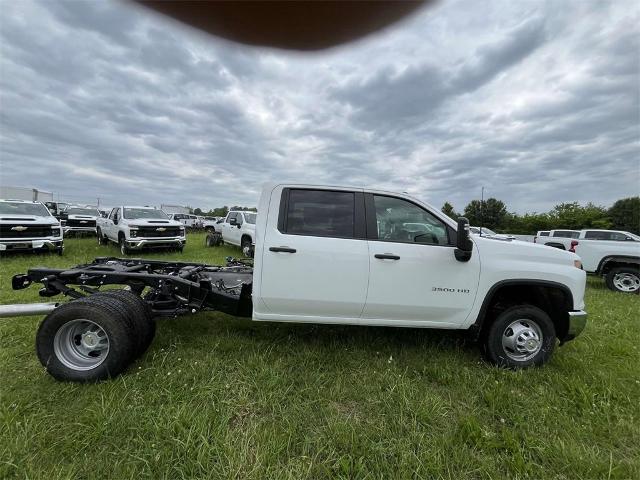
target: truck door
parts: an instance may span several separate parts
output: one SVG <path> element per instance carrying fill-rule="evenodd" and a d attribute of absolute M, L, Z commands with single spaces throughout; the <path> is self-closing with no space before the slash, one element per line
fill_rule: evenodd
<path fill-rule="evenodd" d="M 367 298 L 362 317 L 364 322 L 394 325 L 399 323 L 450 328 L 462 324 L 473 307 L 478 285 L 480 269 L 479 257 L 476 250 L 468 262 L 459 262 L 454 258 L 453 229 L 423 207 L 406 199 L 386 195 L 366 194 L 365 202 L 368 223 L 370 278 Z"/>
<path fill-rule="evenodd" d="M 103 224 L 103 233 L 107 238 L 112 239 L 114 238 L 114 231 L 115 227 L 114 225 L 114 221 L 117 216 L 118 208 L 113 208 L 109 215 L 105 220 Z"/>
<path fill-rule="evenodd" d="M 277 187 L 272 193 L 265 232 L 256 232 L 263 245 L 261 251 L 260 291 L 254 303 L 256 318 L 285 321 L 337 323 L 357 323 L 365 302 L 368 279 L 368 248 L 364 230 L 364 207 L 362 191 Z"/>

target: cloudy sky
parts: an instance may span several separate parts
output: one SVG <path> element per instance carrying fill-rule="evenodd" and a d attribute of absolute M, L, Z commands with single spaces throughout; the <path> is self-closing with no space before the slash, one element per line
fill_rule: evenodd
<path fill-rule="evenodd" d="M 256 205 L 262 182 L 274 180 L 369 186 L 409 192 L 440 207 L 448 199 L 459 210 L 485 186 L 488 195 L 504 200 L 512 211 L 545 211 L 563 200 L 606 204 L 640 192 L 640 3 L 636 1 L 444 1 L 374 37 L 319 53 L 304 54 L 240 46 L 207 36 L 125 2 L 0 1 L 0 183 L 41 188 L 58 193 L 63 199 L 88 202 L 100 196 L 103 203 L 177 203 L 206 208 L 231 204 Z"/>

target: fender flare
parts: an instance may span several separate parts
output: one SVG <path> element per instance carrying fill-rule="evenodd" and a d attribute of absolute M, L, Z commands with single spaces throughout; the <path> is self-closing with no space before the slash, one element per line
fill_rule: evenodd
<path fill-rule="evenodd" d="M 640 257 L 629 256 L 623 255 L 610 255 L 602 258 L 600 261 L 596 270 L 596 273 L 599 274 L 603 271 L 607 263 L 611 262 L 631 264 L 635 264 L 640 266 Z"/>
<path fill-rule="evenodd" d="M 503 287 L 518 286 L 528 286 L 554 288 L 561 290 L 565 297 L 565 303 L 566 312 L 574 310 L 574 301 L 572 291 L 565 285 L 555 281 L 531 279 L 505 279 L 497 282 L 490 287 L 485 296 L 475 321 L 468 330 L 473 338 L 478 338 L 483 327 L 490 304 L 496 293 Z"/>

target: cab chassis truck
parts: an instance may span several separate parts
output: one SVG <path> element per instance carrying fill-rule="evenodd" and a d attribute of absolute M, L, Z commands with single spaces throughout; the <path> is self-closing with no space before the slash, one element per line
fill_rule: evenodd
<path fill-rule="evenodd" d="M 36 352 L 41 363 L 55 379 L 70 381 L 97 381 L 116 376 L 147 349 L 155 334 L 155 318 L 211 310 L 260 321 L 411 327 L 463 330 L 479 341 L 488 360 L 502 367 L 519 368 L 542 365 L 550 359 L 558 339 L 562 344 L 578 336 L 585 327 L 584 296 L 586 277 L 577 254 L 511 240 L 470 236 L 468 220 L 459 218 L 457 224 L 433 207 L 405 194 L 341 187 L 271 184 L 264 187 L 259 206 L 255 261 L 228 259 L 224 267 L 197 263 L 104 257 L 69 269 L 33 268 L 12 278 L 12 288 L 20 290 L 39 283 L 42 298 L 62 294 L 72 299 L 64 304 L 0 305 L 0 317 L 47 313 L 36 334 Z"/>

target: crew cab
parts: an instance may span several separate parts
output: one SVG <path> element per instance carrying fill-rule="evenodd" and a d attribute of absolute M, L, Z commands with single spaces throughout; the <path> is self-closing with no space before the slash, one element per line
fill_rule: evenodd
<path fill-rule="evenodd" d="M 70 233 L 96 233 L 97 218 L 101 217 L 100 213 L 97 209 L 90 207 L 74 206 L 70 206 L 62 212 L 61 222 L 65 236 Z"/>
<path fill-rule="evenodd" d="M 97 219 L 97 236 L 99 244 L 106 244 L 110 241 L 118 244 L 123 255 L 127 254 L 132 251 L 147 248 L 168 248 L 175 249 L 181 252 L 186 244 L 185 227 L 179 222 L 171 219 L 162 211 L 153 207 L 141 206 L 119 206 L 112 209 L 108 217 Z"/>
<path fill-rule="evenodd" d="M 253 256 L 255 244 L 256 220 L 257 212 L 235 210 L 229 211 L 223 222 L 217 225 L 222 236 L 222 239 L 225 243 L 241 247 L 244 256 Z"/>
<path fill-rule="evenodd" d="M 77 300 L 54 306 L 39 328 L 36 340 L 38 357 L 49 373 L 61 380 L 96 381 L 118 374 L 148 347 L 155 325 L 148 315 L 173 317 L 202 310 L 215 310 L 256 321 L 448 329 L 461 330 L 479 340 L 488 361 L 509 369 L 541 365 L 549 361 L 559 339 L 560 345 L 578 336 L 585 326 L 584 296 L 586 276 L 576 253 L 508 239 L 470 235 L 468 221 L 462 217 L 456 223 L 434 207 L 408 195 L 377 190 L 301 184 L 268 184 L 262 189 L 257 216 L 254 261 L 229 260 L 226 266 L 138 259 L 98 258 L 93 263 L 64 269 L 36 268 L 12 278 L 13 289 L 24 289 L 32 283 L 42 283 L 41 295 L 49 297 L 63 293 Z M 101 285 L 125 285 L 128 290 L 97 292 Z M 41 306 L 19 310 L 26 315 L 48 308 Z M 10 306 L 11 316 L 19 309 Z"/>
<path fill-rule="evenodd" d="M 584 230 L 580 232 L 580 236 L 573 247 L 582 260 L 584 269 L 589 273 L 604 277 L 607 287 L 613 291 L 640 294 L 640 237 L 629 232 L 606 230 Z"/>
<path fill-rule="evenodd" d="M 0 199 L 0 252 L 19 251 L 40 251 L 45 250 L 54 251 L 61 255 L 64 250 L 63 233 L 60 223 L 41 202 L 33 201 Z"/>

